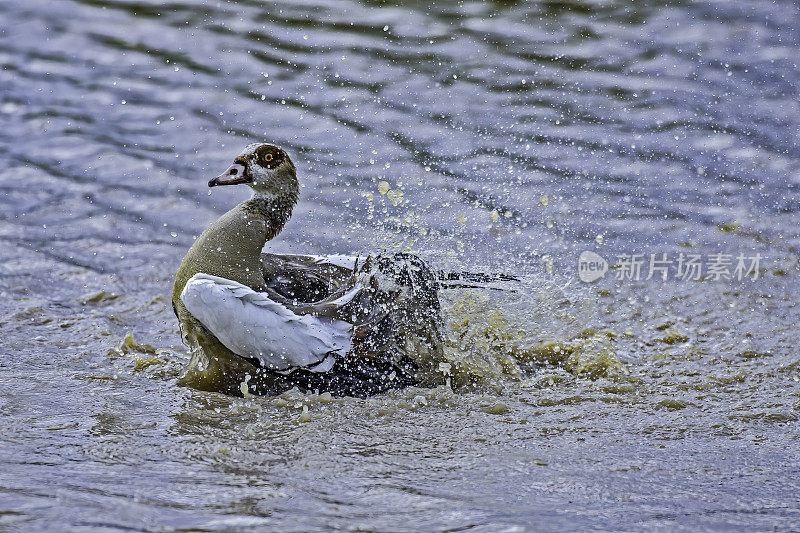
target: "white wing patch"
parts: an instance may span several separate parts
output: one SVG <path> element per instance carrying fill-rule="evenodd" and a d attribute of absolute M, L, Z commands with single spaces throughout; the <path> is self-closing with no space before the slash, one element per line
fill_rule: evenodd
<path fill-rule="evenodd" d="M 244 285 L 224 278 L 198 273 L 189 280 L 181 294 L 181 299 L 189 312 L 222 342 L 229 349 L 240 356 L 258 359 L 265 367 L 278 371 L 291 370 L 298 367 L 306 367 L 315 372 L 325 372 L 331 369 L 337 356 L 344 356 L 351 348 L 350 324 L 338 320 L 308 315 L 297 315 L 282 305 L 273 301 L 265 294 L 256 292 Z"/>
<path fill-rule="evenodd" d="M 310 258 L 317 264 L 329 264 L 350 270 L 354 270 L 357 264 L 363 264 L 364 259 L 359 256 L 350 256 L 338 254 L 331 255 L 324 256 L 314 255 L 304 255 L 302 256 Z"/>

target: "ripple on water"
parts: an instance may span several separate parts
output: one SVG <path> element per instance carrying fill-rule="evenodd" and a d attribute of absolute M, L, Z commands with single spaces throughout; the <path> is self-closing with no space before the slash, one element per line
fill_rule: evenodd
<path fill-rule="evenodd" d="M 685 3 L 600 1 L 395 3 L 341 0 L 230 3 L 27 0 L 0 3 L 0 332 L 0 450 L 0 523 L 19 528 L 353 529 L 392 530 L 566 528 L 798 529 L 795 507 L 800 364 L 796 349 L 799 151 L 796 4 L 790 1 Z M 174 386 L 186 357 L 167 298 L 174 270 L 184 252 L 209 222 L 245 195 L 242 191 L 202 188 L 246 142 L 264 139 L 284 145 L 299 166 L 302 200 L 273 250 L 324 253 L 411 249 L 442 268 L 505 271 L 526 279 L 518 293 L 462 291 L 443 295 L 449 337 L 446 367 L 434 366 L 434 387 L 401 389 L 366 400 L 289 392 L 273 398 L 233 398 Z M 619 253 L 760 253 L 765 257 L 758 281 L 619 281 L 615 270 L 591 287 L 578 283 L 574 266 L 582 250 L 593 250 L 611 262 Z"/>

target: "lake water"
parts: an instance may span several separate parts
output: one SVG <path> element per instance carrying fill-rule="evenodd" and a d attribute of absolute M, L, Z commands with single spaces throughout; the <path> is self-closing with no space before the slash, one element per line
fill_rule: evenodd
<path fill-rule="evenodd" d="M 5 0 L 0 8 L 0 526 L 12 530 L 309 530 L 464 531 L 698 529 L 800 529 L 800 354 L 798 350 L 800 213 L 800 8 L 792 1 L 565 0 L 470 2 L 399 2 L 330 0 L 213 2 L 121 0 Z M 522 277 L 514 292 L 462 290 L 444 293 L 453 387 L 409 388 L 361 400 L 288 392 L 277 398 L 234 398 L 175 385 L 187 358 L 168 299 L 172 277 L 186 249 L 212 220 L 248 195 L 239 188 L 207 189 L 206 181 L 224 170 L 245 144 L 258 139 L 280 144 L 295 160 L 303 188 L 293 219 L 268 249 L 304 253 L 361 253 L 377 249 L 411 249 L 442 269 L 500 271 Z M 580 253 L 593 252 L 611 267 L 599 281 L 580 281 Z"/>

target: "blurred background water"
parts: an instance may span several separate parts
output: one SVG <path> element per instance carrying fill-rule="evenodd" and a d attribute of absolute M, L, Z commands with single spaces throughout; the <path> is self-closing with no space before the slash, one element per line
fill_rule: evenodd
<path fill-rule="evenodd" d="M 369 530 L 739 529 L 800 529 L 798 424 L 800 360 L 796 342 L 800 189 L 800 74 L 798 63 L 800 9 L 795 2 L 652 0 L 361 2 L 341 0 L 211 2 L 96 0 L 6 0 L 0 7 L 0 526 L 14 530 L 328 529 Z M 287 148 L 297 165 L 303 194 L 292 219 L 270 250 L 320 254 L 410 248 L 441 268 L 495 269 L 524 277 L 518 293 L 466 291 L 444 295 L 457 388 L 406 389 L 364 400 L 288 393 L 276 398 L 233 398 L 175 386 L 186 356 L 168 300 L 172 275 L 194 236 L 248 192 L 205 188 L 247 142 L 266 140 Z M 762 256 L 756 278 L 695 281 L 622 278 L 616 269 L 592 285 L 577 280 L 577 254 L 591 250 L 613 263 L 623 254 Z"/>

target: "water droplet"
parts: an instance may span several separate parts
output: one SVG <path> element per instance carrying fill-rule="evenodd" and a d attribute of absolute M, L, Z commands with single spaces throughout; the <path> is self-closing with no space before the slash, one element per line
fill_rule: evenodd
<path fill-rule="evenodd" d="M 398 206 L 403 201 L 404 197 L 404 192 L 399 189 L 393 189 L 387 193 L 387 197 L 391 200 L 394 206 Z"/>

